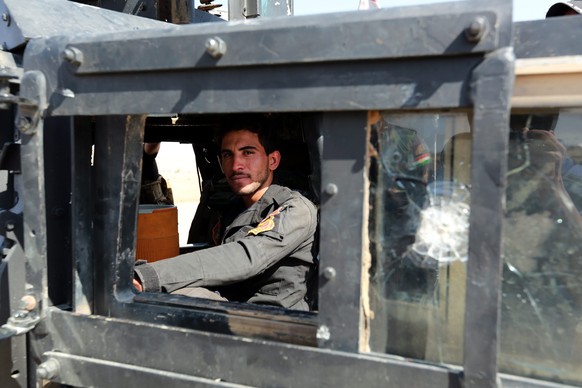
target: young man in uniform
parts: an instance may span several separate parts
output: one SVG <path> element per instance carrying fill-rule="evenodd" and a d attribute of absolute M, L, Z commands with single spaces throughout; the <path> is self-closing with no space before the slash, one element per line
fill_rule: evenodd
<path fill-rule="evenodd" d="M 317 209 L 310 201 L 297 192 L 273 183 L 274 173 L 280 163 L 281 155 L 277 148 L 273 132 L 265 119 L 253 119 L 243 122 L 239 121 L 228 124 L 222 128 L 218 141 L 223 172 L 238 201 L 231 207 L 233 211 L 225 214 L 220 225 L 214 227 L 222 242 L 218 246 L 143 265 L 136 265 L 134 285 L 138 291 L 160 291 L 197 297 L 271 305 L 300 310 L 308 310 L 307 295 L 307 286 L 315 268 L 317 244 L 315 238 L 317 226 Z"/>

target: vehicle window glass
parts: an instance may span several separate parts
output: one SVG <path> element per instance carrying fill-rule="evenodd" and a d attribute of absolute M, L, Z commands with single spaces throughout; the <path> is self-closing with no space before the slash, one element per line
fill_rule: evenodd
<path fill-rule="evenodd" d="M 369 229 L 371 260 L 370 270 L 371 350 L 440 363 L 462 365 L 471 173 L 471 131 L 468 113 L 427 114 L 385 115 L 379 123 L 371 126 L 370 147 L 370 204 Z M 507 184 L 503 234 L 503 276 L 501 309 L 500 372 L 575 384 L 582 383 L 582 325 L 580 317 L 582 298 L 582 162 L 582 111 L 514 111 L 511 116 L 507 165 Z"/>
<path fill-rule="evenodd" d="M 504 222 L 504 251 L 500 370 L 503 372 L 578 384 L 582 382 L 582 325 L 580 318 L 582 295 L 582 210 L 582 111 L 564 111 L 559 112 L 537 111 L 514 112 L 511 119 L 506 198 L 506 214 Z"/>
<path fill-rule="evenodd" d="M 401 115 L 385 114 L 377 121 L 371 112 L 370 159 L 370 199 L 369 232 L 372 260 L 370 268 L 370 306 L 372 311 L 370 349 L 375 352 L 385 352 L 413 358 L 443 362 L 457 362 L 462 359 L 462 347 L 464 300 L 470 194 L 471 138 L 468 113 L 434 113 Z"/>

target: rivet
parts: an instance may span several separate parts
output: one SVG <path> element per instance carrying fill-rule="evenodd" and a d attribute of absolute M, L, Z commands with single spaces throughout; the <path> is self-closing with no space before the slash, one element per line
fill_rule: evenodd
<path fill-rule="evenodd" d="M 217 37 L 212 37 L 207 39 L 205 45 L 207 53 L 214 58 L 217 59 L 221 57 L 225 54 L 227 50 L 227 46 L 225 42 L 221 38 Z"/>
<path fill-rule="evenodd" d="M 476 16 L 467 28 L 465 28 L 464 34 L 466 38 L 469 42 L 475 43 L 481 40 L 483 36 L 487 33 L 488 27 L 488 21 L 485 17 L 481 16 Z"/>
<path fill-rule="evenodd" d="M 37 369 L 37 377 L 44 380 L 49 380 L 53 379 L 57 376 L 59 372 L 60 366 L 59 362 L 55 358 L 51 358 L 39 365 Z"/>
<path fill-rule="evenodd" d="M 337 185 L 331 183 L 327 185 L 325 189 L 325 192 L 331 196 L 335 195 L 338 193 L 338 189 Z"/>
<path fill-rule="evenodd" d="M 76 66 L 80 66 L 83 62 L 83 55 L 82 51 L 75 47 L 67 47 L 63 52 L 63 58 L 69 62 L 70 63 Z"/>
<path fill-rule="evenodd" d="M 331 267 L 328 266 L 323 269 L 323 275 L 326 279 L 331 280 L 335 278 L 337 274 L 335 268 Z"/>

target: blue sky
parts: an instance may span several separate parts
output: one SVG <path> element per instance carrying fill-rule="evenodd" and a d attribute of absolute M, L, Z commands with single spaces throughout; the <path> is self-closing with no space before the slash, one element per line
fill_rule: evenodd
<path fill-rule="evenodd" d="M 294 14 L 297 15 L 355 10 L 358 8 L 359 0 L 294 0 Z M 514 0 L 514 20 L 519 21 L 528 20 L 543 19 L 548 8 L 559 0 Z M 420 4 L 443 2 L 442 0 L 378 0 L 381 7 L 383 8 L 403 6 L 414 6 Z M 472 2 L 477 0 L 468 0 Z"/>

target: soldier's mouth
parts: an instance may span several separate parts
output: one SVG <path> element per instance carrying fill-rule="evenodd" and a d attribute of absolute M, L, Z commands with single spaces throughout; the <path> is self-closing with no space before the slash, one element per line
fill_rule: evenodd
<path fill-rule="evenodd" d="M 246 174 L 242 174 L 238 173 L 240 174 L 235 174 L 231 175 L 230 179 L 233 180 L 250 179 L 250 175 Z"/>

